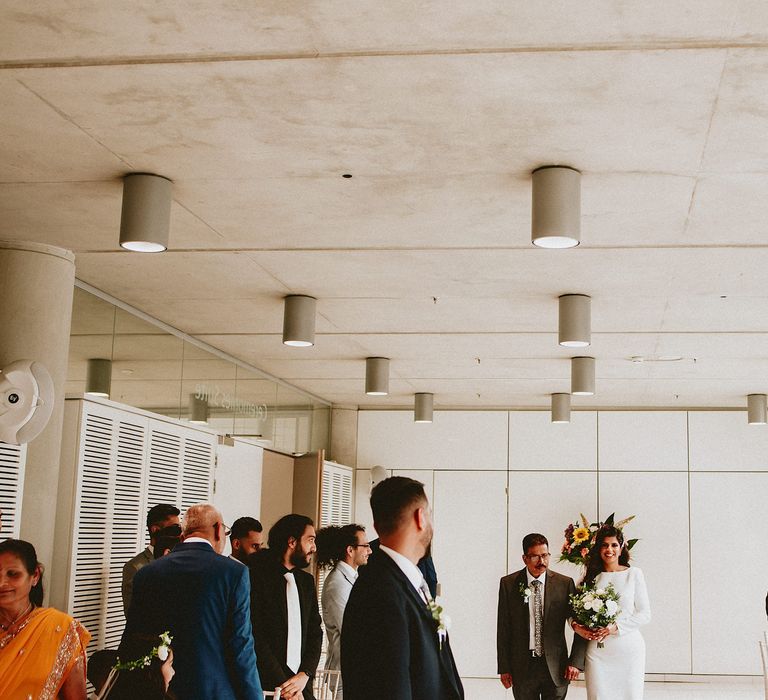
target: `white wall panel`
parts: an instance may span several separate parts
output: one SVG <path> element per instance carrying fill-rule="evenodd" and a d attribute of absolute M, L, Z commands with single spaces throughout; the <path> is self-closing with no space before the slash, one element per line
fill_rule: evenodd
<path fill-rule="evenodd" d="M 535 470 L 539 469 L 560 470 L 586 470 L 595 469 L 597 465 L 597 445 L 596 412 L 590 411 L 572 411 L 570 424 L 551 424 L 550 411 L 510 411 L 509 416 L 509 469 L 514 470 Z"/>
<path fill-rule="evenodd" d="M 217 451 L 217 464 L 215 474 L 215 490 L 212 502 L 221 510 L 225 523 L 230 526 L 239 517 L 248 516 L 260 519 L 261 515 L 262 468 L 264 451 L 262 447 L 241 439 L 235 439 L 235 446 L 219 445 Z M 227 543 L 226 554 L 231 550 Z"/>
<path fill-rule="evenodd" d="M 617 521 L 634 514 L 636 518 L 624 530 L 625 538 L 640 538 L 633 551 L 633 564 L 642 568 L 648 586 L 652 613 L 652 621 L 641 630 L 647 644 L 646 673 L 691 673 L 690 634 L 690 596 L 688 518 L 688 473 L 607 473 L 599 472 L 599 513 L 602 520 L 614 511 Z"/>
<path fill-rule="evenodd" d="M 412 411 L 360 411 L 358 421 L 358 467 L 367 468 L 379 465 L 392 469 L 462 469 L 505 470 L 507 466 L 507 413 L 495 411 L 435 411 L 433 424 L 414 424 Z"/>
<path fill-rule="evenodd" d="M 433 509 L 435 532 L 433 548 L 433 558 L 442 588 L 441 602 L 452 619 L 451 642 L 459 673 L 468 676 L 494 676 L 496 671 L 496 654 L 495 631 L 499 580 L 505 571 L 506 517 L 506 472 L 435 472 Z"/>
<path fill-rule="evenodd" d="M 525 535 L 534 532 L 544 534 L 549 541 L 552 555 L 551 568 L 574 579 L 578 583 L 581 576 L 580 570 L 571 564 L 557 562 L 564 540 L 564 531 L 568 524 L 577 520 L 581 512 L 592 522 L 597 517 L 596 472 L 509 472 L 509 510 L 508 523 L 509 573 L 523 569 L 521 541 Z"/>
<path fill-rule="evenodd" d="M 768 519 L 765 512 L 768 499 L 768 474 L 691 474 L 691 524 L 693 629 L 693 672 L 700 674 L 757 674 L 761 673 L 757 645 L 765 626 L 765 596 L 768 573 L 765 543 L 768 539 Z"/>
<path fill-rule="evenodd" d="M 693 411 L 689 413 L 690 449 L 690 457 L 691 471 L 734 471 L 751 470 L 768 471 L 768 426 L 748 425 L 746 411 L 717 412 Z"/>
<path fill-rule="evenodd" d="M 687 425 L 686 413 L 681 411 L 600 411 L 598 415 L 599 457 L 600 470 L 677 470 L 688 471 Z"/>
<path fill-rule="evenodd" d="M 374 539 L 378 536 L 373 526 L 373 519 L 369 503 L 370 495 L 370 469 L 356 469 L 354 476 L 353 501 L 353 516 L 354 522 L 364 526 L 366 530 L 369 540 Z"/>

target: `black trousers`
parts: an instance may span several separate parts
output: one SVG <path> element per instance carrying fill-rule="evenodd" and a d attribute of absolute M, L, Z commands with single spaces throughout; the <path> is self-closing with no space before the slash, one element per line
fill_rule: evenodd
<path fill-rule="evenodd" d="M 515 700 L 563 700 L 566 696 L 569 684 L 565 683 L 557 687 L 551 677 L 545 658 L 543 656 L 538 658 L 531 657 L 526 678 L 513 677 L 513 693 Z"/>

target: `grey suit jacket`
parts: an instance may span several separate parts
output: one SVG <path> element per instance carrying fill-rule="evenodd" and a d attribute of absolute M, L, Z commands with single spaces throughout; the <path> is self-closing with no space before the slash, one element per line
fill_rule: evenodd
<path fill-rule="evenodd" d="M 354 583 L 354 578 L 337 565 L 330 572 L 323 583 L 322 602 L 322 612 L 328 643 L 327 654 L 325 666 L 328 669 L 341 670 L 341 638 L 342 624 L 345 608 Z"/>
<path fill-rule="evenodd" d="M 514 679 L 524 677 L 528 672 L 530 657 L 529 636 L 530 632 L 529 609 L 520 591 L 521 584 L 527 586 L 526 568 L 500 579 L 497 631 L 497 646 L 498 674 L 510 673 Z M 544 654 L 551 677 L 556 686 L 566 686 L 565 671 L 568 664 L 583 669 L 583 659 L 576 657 L 569 659 L 565 635 L 566 622 L 571 615 L 569 595 L 576 593 L 575 582 L 570 578 L 549 570 L 546 576 L 544 595 L 543 642 Z"/>
<path fill-rule="evenodd" d="M 131 602 L 133 586 L 133 579 L 135 575 L 141 568 L 155 560 L 152 551 L 147 548 L 136 555 L 123 566 L 121 589 L 124 612 L 126 616 Z"/>

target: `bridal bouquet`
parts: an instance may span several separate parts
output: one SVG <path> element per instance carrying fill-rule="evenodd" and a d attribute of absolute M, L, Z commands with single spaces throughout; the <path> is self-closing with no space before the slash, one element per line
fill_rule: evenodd
<path fill-rule="evenodd" d="M 604 588 L 598 588 L 594 586 L 580 586 L 578 593 L 570 596 L 570 601 L 573 613 L 573 618 L 580 624 L 592 629 L 603 628 L 613 624 L 621 611 L 619 604 L 619 596 L 611 582 Z M 598 648 L 604 648 L 604 642 L 598 641 Z"/>
<path fill-rule="evenodd" d="M 561 549 L 559 561 L 566 561 L 581 566 L 586 564 L 586 558 L 595 540 L 598 529 L 603 525 L 612 525 L 621 530 L 627 524 L 635 518 L 634 514 L 614 524 L 614 515 L 613 513 L 603 522 L 589 523 L 585 515 L 580 514 L 580 520 L 569 524 L 564 532 L 565 541 Z M 626 542 L 627 548 L 631 550 L 638 540 L 632 539 Z"/>

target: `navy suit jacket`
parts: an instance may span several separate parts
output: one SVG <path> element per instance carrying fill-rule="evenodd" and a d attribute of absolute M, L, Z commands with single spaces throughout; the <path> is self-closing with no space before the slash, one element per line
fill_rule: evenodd
<path fill-rule="evenodd" d="M 437 630 L 437 624 L 422 598 L 389 555 L 379 550 L 370 556 L 368 564 L 360 569 L 344 613 L 341 643 L 341 661 L 345 700 L 463 700 L 464 693 L 447 637 L 440 646 Z"/>
<path fill-rule="evenodd" d="M 250 587 L 247 567 L 215 552 L 211 546 L 202 542 L 178 544 L 172 552 L 139 570 L 133 580 L 133 594 L 121 647 L 130 646 L 132 635 L 157 635 L 168 629 L 173 638 L 174 666 L 176 672 L 170 688 L 180 700 L 264 700 L 257 670 L 249 611 Z"/>

